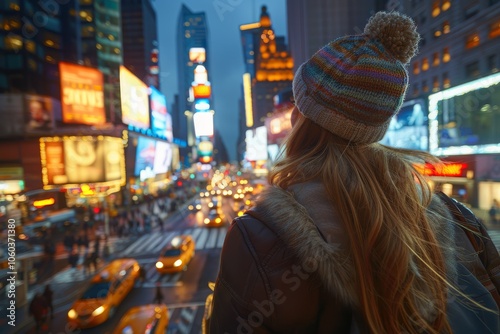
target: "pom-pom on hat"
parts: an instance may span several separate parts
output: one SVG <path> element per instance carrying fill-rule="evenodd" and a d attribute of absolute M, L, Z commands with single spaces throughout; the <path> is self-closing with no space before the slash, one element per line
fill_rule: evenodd
<path fill-rule="evenodd" d="M 378 12 L 369 19 L 363 34 L 338 38 L 328 43 L 298 68 L 293 83 L 293 92 L 296 105 L 300 113 L 334 134 L 352 143 L 359 144 L 367 144 L 376 142 L 383 138 L 392 117 L 397 114 L 403 102 L 408 84 L 408 74 L 405 67 L 417 51 L 420 38 L 413 20 L 408 16 L 395 12 Z"/>

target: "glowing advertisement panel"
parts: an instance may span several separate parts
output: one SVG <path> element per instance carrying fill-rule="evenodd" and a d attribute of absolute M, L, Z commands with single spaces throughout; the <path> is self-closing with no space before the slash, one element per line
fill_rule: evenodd
<path fill-rule="evenodd" d="M 173 141 L 172 117 L 168 112 L 166 105 L 166 99 L 164 95 L 159 92 L 156 88 L 150 87 L 151 122 L 151 128 L 154 133 L 159 136 L 167 138 L 169 141 Z"/>
<path fill-rule="evenodd" d="M 398 114 L 392 118 L 390 125 L 384 137 L 379 143 L 386 145 L 399 148 L 419 150 L 424 151 L 428 151 L 429 139 L 428 120 L 427 109 L 424 100 L 420 99 L 406 101 L 402 106 Z"/>
<path fill-rule="evenodd" d="M 120 83 L 121 99 L 122 119 L 123 123 L 135 126 L 140 128 L 147 129 L 150 127 L 149 111 L 149 89 L 144 83 L 128 70 L 124 66 L 120 66 Z"/>
<path fill-rule="evenodd" d="M 430 152 L 437 155 L 456 155 L 486 153 L 500 153 L 500 147 L 500 93 L 500 72 L 484 78 L 478 79 L 443 91 L 429 96 L 430 144 Z"/>
<path fill-rule="evenodd" d="M 268 157 L 267 152 L 267 130 L 265 126 L 262 126 L 255 129 L 247 130 L 246 133 L 246 160 L 251 161 L 267 160 Z"/>
<path fill-rule="evenodd" d="M 160 174 L 165 173 L 170 170 L 172 162 L 172 157 L 173 153 L 171 144 L 161 141 L 157 141 L 156 144 L 154 161 L 153 170 L 155 174 Z"/>
<path fill-rule="evenodd" d="M 134 174 L 138 177 L 142 171 L 148 169 L 152 171 L 154 167 L 156 148 L 156 141 L 152 139 L 146 137 L 140 136 L 138 138 L 138 142 L 136 152 L 136 160 Z"/>
<path fill-rule="evenodd" d="M 206 52 L 205 48 L 199 47 L 194 47 L 189 49 L 189 58 L 191 62 L 196 63 L 204 63 L 206 60 Z"/>
<path fill-rule="evenodd" d="M 94 137 L 89 136 L 81 137 L 73 137 L 68 137 L 40 138 L 40 144 L 42 159 L 43 180 L 45 185 L 52 185 L 75 184 L 124 180 L 124 152 L 122 138 L 117 138 L 104 136 Z"/>
<path fill-rule="evenodd" d="M 59 64 L 61 87 L 62 113 L 64 123 L 71 123 L 93 125 L 103 124 L 106 122 L 104 100 L 104 84 L 103 75 L 99 70 L 79 65 L 60 62 Z"/>
<path fill-rule="evenodd" d="M 31 132 L 51 130 L 54 128 L 54 110 L 55 106 L 52 98 L 34 95 L 25 95 L 24 98 L 25 108 L 27 109 L 26 116 L 26 121 L 25 128 L 26 132 Z"/>
<path fill-rule="evenodd" d="M 213 112 L 197 112 L 193 114 L 193 119 L 195 131 L 195 135 L 198 139 L 198 137 L 207 136 L 213 136 L 214 132 Z"/>

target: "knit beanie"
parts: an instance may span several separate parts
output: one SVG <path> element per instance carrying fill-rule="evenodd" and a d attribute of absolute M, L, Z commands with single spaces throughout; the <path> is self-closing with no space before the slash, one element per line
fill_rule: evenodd
<path fill-rule="evenodd" d="M 293 92 L 296 105 L 300 113 L 332 133 L 352 143 L 359 144 L 367 144 L 379 141 L 383 138 L 392 117 L 397 114 L 403 102 L 408 84 L 408 75 L 406 66 L 417 51 L 420 38 L 413 20 L 408 16 L 395 12 L 379 12 L 370 18 L 364 30 L 363 34 L 343 37 L 333 40 L 322 48 L 298 68 L 293 81 Z"/>

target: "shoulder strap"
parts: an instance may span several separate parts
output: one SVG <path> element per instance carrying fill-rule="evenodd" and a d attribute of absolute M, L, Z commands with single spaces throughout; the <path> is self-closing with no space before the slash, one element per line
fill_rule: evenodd
<path fill-rule="evenodd" d="M 483 285 L 491 294 L 500 308 L 500 256 L 487 231 L 480 220 L 475 216 L 473 212 L 466 207 L 461 203 L 441 192 L 436 193 L 446 205 L 453 216 L 454 220 L 459 225 L 477 254 L 478 259 L 480 260 L 480 267 L 475 267 L 474 274 Z"/>

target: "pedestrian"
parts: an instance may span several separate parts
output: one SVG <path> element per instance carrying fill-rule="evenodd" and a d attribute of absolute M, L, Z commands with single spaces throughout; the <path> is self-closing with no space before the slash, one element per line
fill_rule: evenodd
<path fill-rule="evenodd" d="M 73 247 L 76 242 L 74 236 L 71 231 L 66 231 L 65 234 L 65 236 L 63 240 L 63 244 L 66 249 L 68 254 L 70 254 L 73 249 Z"/>
<path fill-rule="evenodd" d="M 48 310 L 50 314 L 50 318 L 53 319 L 54 317 L 53 298 L 53 290 L 49 287 L 51 286 L 47 284 L 45 287 L 43 294 L 43 298 L 44 298 L 48 308 Z"/>
<path fill-rule="evenodd" d="M 91 265 L 93 264 L 92 261 L 92 255 L 95 253 L 86 253 L 84 256 L 83 265 L 83 269 L 84 275 L 89 275 L 91 271 L 90 270 Z M 95 266 L 94 269 L 95 271 Z"/>
<path fill-rule="evenodd" d="M 498 201 L 495 199 L 493 199 L 493 202 L 491 207 L 489 211 L 490 222 L 493 226 L 494 225 L 498 224 L 498 221 L 497 216 L 499 212 L 500 209 Z"/>
<path fill-rule="evenodd" d="M 89 239 L 87 233 L 82 231 L 79 236 L 77 240 L 77 244 L 80 249 L 80 253 L 82 253 L 86 255 L 88 253 L 89 245 Z"/>
<path fill-rule="evenodd" d="M 160 284 L 158 283 L 156 286 L 156 290 L 154 299 L 153 300 L 153 304 L 162 304 L 164 297 Z"/>
<path fill-rule="evenodd" d="M 95 272 L 97 271 L 98 263 L 98 256 L 96 252 L 92 252 L 90 256 L 90 264 L 93 268 L 93 272 Z"/>
<path fill-rule="evenodd" d="M 139 278 L 141 282 L 141 285 L 144 284 L 144 283 L 146 279 L 146 272 L 143 266 L 140 266 L 139 269 Z"/>
<path fill-rule="evenodd" d="M 70 255 L 69 253 L 68 262 L 69 264 L 73 270 L 76 270 L 78 263 L 79 259 L 79 255 L 77 250 L 76 247 L 71 251 Z"/>
<path fill-rule="evenodd" d="M 209 333 L 243 332 L 248 333 L 474 333 L 498 332 L 498 308 L 493 298 L 473 275 L 458 275 L 459 269 L 467 271 L 458 259 L 465 255 L 452 238 L 455 228 L 450 211 L 430 187 L 416 163 L 440 164 L 439 159 L 423 151 L 398 149 L 380 144 L 392 118 L 399 112 L 409 84 L 406 66 L 417 51 L 419 39 L 415 23 L 407 16 L 393 11 L 376 13 L 369 20 L 362 34 L 342 37 L 330 42 L 297 69 L 292 85 L 295 105 L 291 115 L 292 128 L 283 145 L 283 151 L 268 175 L 269 186 L 261 192 L 254 206 L 244 215 L 234 219 L 224 241 L 209 323 Z M 463 279 L 466 289 L 473 286 L 483 291 L 480 300 L 464 292 Z M 464 305 L 461 311 L 482 314 L 468 318 L 447 311 Z"/>
<path fill-rule="evenodd" d="M 48 327 L 46 323 L 47 319 L 47 314 L 48 308 L 46 300 L 40 292 L 36 292 L 29 306 L 29 311 L 30 315 L 34 317 L 35 323 L 35 329 L 38 334 L 41 330 L 45 330 Z"/>

